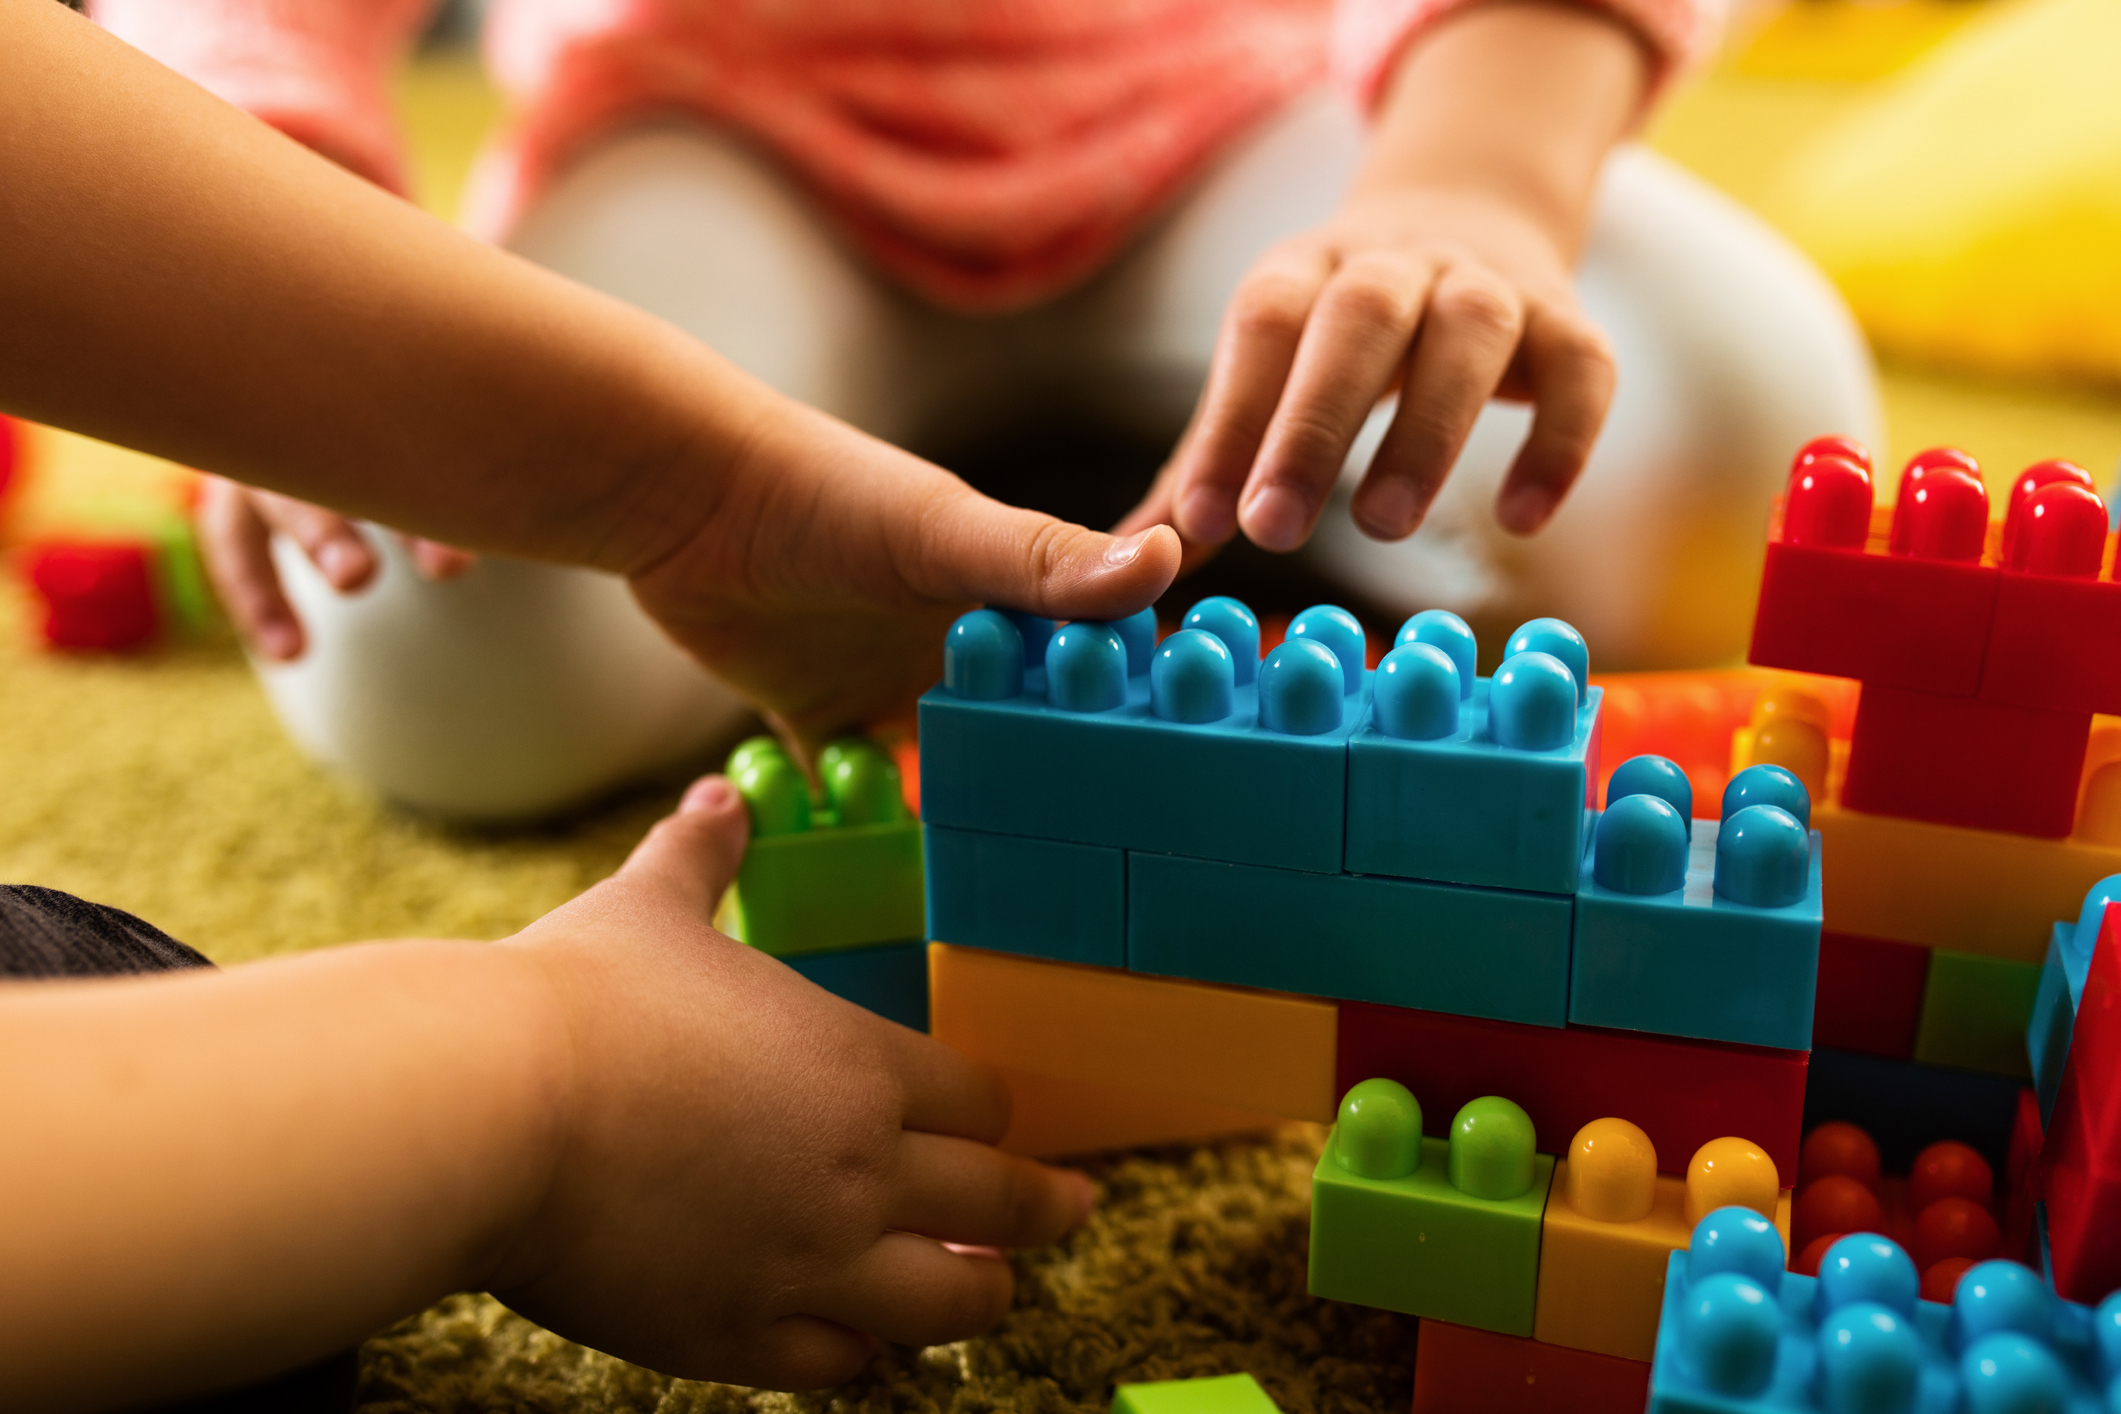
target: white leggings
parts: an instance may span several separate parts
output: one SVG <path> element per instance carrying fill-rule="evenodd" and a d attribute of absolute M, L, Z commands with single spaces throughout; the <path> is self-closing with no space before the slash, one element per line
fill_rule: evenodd
<path fill-rule="evenodd" d="M 1235 147 L 1177 206 L 1088 284 L 1024 313 L 981 317 L 940 312 L 881 278 L 841 245 L 804 193 L 744 140 L 681 122 L 620 133 L 575 164 L 524 221 L 511 244 L 518 253 L 684 327 L 768 383 L 884 438 L 916 447 L 1002 430 L 1031 413 L 1065 409 L 1160 445 L 1175 439 L 1203 382 L 1225 302 L 1259 251 L 1329 215 L 1361 156 L 1360 124 L 1337 99 L 1306 97 Z M 1627 148 L 1610 160 L 1577 281 L 1582 300 L 1616 347 L 1621 377 L 1609 421 L 1581 482 L 1540 536 L 1517 541 L 1493 525 L 1494 490 L 1530 420 L 1525 409 L 1492 404 L 1420 532 L 1400 544 L 1378 544 L 1355 531 L 1344 504 L 1390 410 L 1375 416 L 1305 556 L 1363 600 L 1400 612 L 1441 605 L 1489 622 L 1556 613 L 1585 631 L 1596 664 L 1643 666 L 1728 660 L 1741 650 L 1768 504 L 1796 445 L 1827 430 L 1876 441 L 1880 422 L 1868 353 L 1843 304 L 1816 270 L 1750 214 L 1651 153 Z M 373 589 L 341 599 L 286 545 L 276 555 L 313 645 L 300 663 L 262 669 L 275 703 L 297 740 L 403 803 L 452 816 L 506 818 L 546 814 L 693 755 L 728 730 L 741 708 L 655 630 L 616 581 L 587 572 L 486 560 L 456 583 L 423 582 L 385 537 L 377 537 L 387 562 Z"/>

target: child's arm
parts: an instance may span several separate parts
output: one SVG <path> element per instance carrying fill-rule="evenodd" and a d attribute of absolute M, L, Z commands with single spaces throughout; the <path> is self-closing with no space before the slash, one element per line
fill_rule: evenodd
<path fill-rule="evenodd" d="M 942 630 L 968 601 L 987 599 L 1062 617 L 1113 618 L 1147 605 L 1174 575 L 1179 550 L 1168 530 L 1120 541 L 982 498 L 947 473 L 778 395 L 667 324 L 474 242 L 252 121 L 48 0 L 0 0 L 0 406 L 466 547 L 601 567 L 630 575 L 645 606 L 706 663 L 811 740 L 899 705 L 938 675 Z"/>
<path fill-rule="evenodd" d="M 1535 403 L 1534 428 L 1502 486 L 1496 512 L 1505 528 L 1527 534 L 1542 525 L 1581 469 L 1603 419 L 1616 376 L 1606 341 L 1577 305 L 1568 276 L 1604 155 L 1641 111 L 1651 56 L 1628 28 L 1591 7 L 1511 0 L 1461 9 L 1412 43 L 1385 84 L 1370 153 L 1340 212 L 1325 225 L 1276 247 L 1255 264 L 1233 299 L 1195 420 L 1152 492 L 1120 529 L 1167 523 L 1179 529 L 1191 560 L 1242 531 L 1267 549 L 1291 550 L 1308 539 L 1357 434 L 1378 399 L 1399 393 L 1399 411 L 1352 506 L 1359 527 L 1379 539 L 1399 539 L 1416 529 L 1486 400 L 1497 395 Z"/>
<path fill-rule="evenodd" d="M 49 1409 L 133 1404 L 252 1381 L 339 1350 L 453 1290 L 488 1290 L 561 1334 L 674 1374 L 780 1387 L 832 1384 L 861 1368 L 879 1339 L 911 1345 L 960 1339 L 1001 1317 L 1014 1289 L 1007 1263 L 938 1242 L 1018 1247 L 1051 1241 L 1088 1212 L 1089 1182 L 987 1148 L 1006 1125 L 1007 1098 L 991 1078 L 938 1043 L 858 1010 L 711 929 L 707 917 L 743 853 L 748 818 L 728 782 L 709 777 L 610 880 L 504 943 L 395 942 L 336 949 L 231 971 L 88 983 L 0 985 L 0 1406 Z"/>

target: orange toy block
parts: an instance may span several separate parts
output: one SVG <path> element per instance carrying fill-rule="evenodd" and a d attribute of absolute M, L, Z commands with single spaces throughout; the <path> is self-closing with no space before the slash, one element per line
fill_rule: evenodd
<path fill-rule="evenodd" d="M 1649 1364 L 1544 1343 L 1538 1340 L 1470 1328 L 1435 1320 L 1422 1320 L 1417 1337 L 1412 1414 L 1624 1414 L 1639 1414 L 1648 1401 Z"/>
<path fill-rule="evenodd" d="M 1285 1119 L 1131 1087 L 1049 1077 L 1002 1067 L 996 1069 L 1011 1093 L 1013 1118 L 1000 1146 L 1009 1152 L 1032 1157 L 1049 1158 L 1152 1145 L 1191 1143 L 1271 1131 L 1288 1123 Z"/>
<path fill-rule="evenodd" d="M 1556 1168 L 1543 1220 L 1533 1336 L 1538 1342 L 1637 1361 L 1648 1361 L 1654 1353 L 1669 1252 L 1687 1246 L 1693 1226 L 1708 1210 L 1734 1203 L 1753 1207 L 1772 1217 L 1788 1252 L 1792 1198 L 1764 1153 L 1742 1139 L 1715 1139 L 1696 1152 L 1685 1179 L 1656 1173 L 1656 1154 L 1644 1132 L 1628 1121 L 1610 1117 L 1585 1124 Z"/>
<path fill-rule="evenodd" d="M 931 1034 L 974 1060 L 1009 1070 L 1131 1091 L 1147 1091 L 1252 1115 L 1330 1123 L 1336 1114 L 1337 1005 L 1315 999 L 1175 980 L 932 943 L 930 947 Z"/>

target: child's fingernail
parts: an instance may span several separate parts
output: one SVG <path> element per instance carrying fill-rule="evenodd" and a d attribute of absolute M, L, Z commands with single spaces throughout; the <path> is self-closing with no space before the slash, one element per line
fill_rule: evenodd
<path fill-rule="evenodd" d="M 1308 506 L 1292 489 L 1279 485 L 1268 485 L 1255 492 L 1243 510 L 1250 525 L 1249 532 L 1254 541 L 1269 550 L 1288 550 L 1296 548 L 1302 537 L 1308 517 Z"/>
<path fill-rule="evenodd" d="M 335 585 L 342 585 L 352 580 L 363 569 L 360 552 L 344 541 L 331 541 L 322 546 L 318 553 L 318 565 L 327 579 Z"/>
<path fill-rule="evenodd" d="M 1107 565 L 1119 567 L 1131 564 L 1137 557 L 1153 530 L 1145 530 L 1124 538 L 1115 540 L 1107 547 L 1105 558 Z"/>
<path fill-rule="evenodd" d="M 1553 493 L 1543 486 L 1528 485 L 1512 488 L 1502 496 L 1498 509 L 1498 518 L 1506 529 L 1519 534 L 1528 534 L 1542 526 L 1553 512 L 1556 502 Z"/>
<path fill-rule="evenodd" d="M 1000 1249 L 989 1246 L 946 1242 L 941 1243 L 946 1250 L 959 1255 L 974 1256 L 1006 1261 L 1006 1254 Z"/>
<path fill-rule="evenodd" d="M 1413 488 L 1405 482 L 1396 479 L 1385 481 L 1372 487 L 1364 500 L 1361 517 L 1362 528 L 1373 536 L 1385 539 L 1397 539 L 1407 534 L 1419 510 L 1418 499 Z"/>
<path fill-rule="evenodd" d="M 686 792 L 678 806 L 679 815 L 704 811 L 723 812 L 737 804 L 737 793 L 727 778 L 717 775 L 710 775 L 695 782 Z"/>
<path fill-rule="evenodd" d="M 260 627 L 257 633 L 258 648 L 269 658 L 284 661 L 292 658 L 297 650 L 299 639 L 293 627 L 284 623 L 270 623 Z"/>

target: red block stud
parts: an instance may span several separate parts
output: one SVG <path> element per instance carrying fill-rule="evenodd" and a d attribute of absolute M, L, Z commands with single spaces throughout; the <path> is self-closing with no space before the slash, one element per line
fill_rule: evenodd
<path fill-rule="evenodd" d="M 1792 1243 L 1799 1248 L 1806 1248 L 1819 1237 L 1831 1233 L 1879 1231 L 1884 1212 L 1876 1194 L 1857 1178 L 1843 1174 L 1827 1174 L 1802 1187 L 1794 1200 L 1792 1218 Z"/>
<path fill-rule="evenodd" d="M 2048 486 L 2058 484 L 2074 484 L 2089 490 L 2096 490 L 2090 474 L 2082 468 L 2065 460 L 2050 460 L 2034 464 L 2020 474 L 2008 493 L 2000 550 L 2001 559 L 2007 565 L 2013 564 L 2017 534 L 2022 524 L 2025 505 L 2035 493 Z"/>
<path fill-rule="evenodd" d="M 1868 449 L 1860 442 L 1848 436 L 1835 434 L 1814 438 L 1800 449 L 1792 463 L 1792 477 L 1800 469 L 1821 458 L 1837 457 L 1850 461 L 1869 474 L 1873 465 Z"/>
<path fill-rule="evenodd" d="M 1945 1197 L 1963 1198 L 1985 1206 L 1992 1201 L 1994 1190 L 1993 1171 L 1986 1159 L 1974 1148 L 1958 1141 L 1944 1140 L 1931 1144 L 1918 1153 L 1910 1169 L 1908 1184 L 1908 1201 L 1911 1209 L 1918 1214 Z"/>
<path fill-rule="evenodd" d="M 1868 536 L 1873 500 L 1873 486 L 1865 468 L 1841 456 L 1822 456 L 1793 468 L 1784 501 L 1783 540 L 1786 544 L 1862 550 Z"/>
<path fill-rule="evenodd" d="M 2116 930 L 2121 911 L 2110 911 L 2096 946 L 2080 1000 L 2069 1056 L 2059 1086 L 2039 1164 L 2055 1287 L 2064 1298 L 2094 1303 L 2121 1284 L 2121 930 Z"/>
<path fill-rule="evenodd" d="M 1966 1197 L 1946 1196 L 1919 1209 L 1915 1221 L 1913 1255 L 1918 1267 L 1924 1269 L 1949 1258 L 1961 1257 L 1979 1261 L 1995 1257 L 2000 1250 L 2001 1234 L 1998 1222 L 1985 1206 Z"/>
<path fill-rule="evenodd" d="M 1796 1182 L 1799 1188 L 1807 1187 L 1823 1177 L 1838 1176 L 1852 1178 L 1867 1189 L 1876 1190 L 1881 1174 L 1881 1158 L 1876 1143 L 1867 1131 L 1848 1121 L 1830 1121 L 1814 1127 L 1805 1137 L 1801 1146 Z"/>
<path fill-rule="evenodd" d="M 1976 474 L 1956 466 L 1942 465 L 1919 470 L 1912 465 L 1902 481 L 1901 494 L 1894 510 L 1890 542 L 1891 553 L 1920 559 L 1967 563 L 1979 562 L 1985 545 L 1989 511 L 1986 489 Z"/>
<path fill-rule="evenodd" d="M 2060 482 L 2041 488 L 2012 505 L 2012 517 L 2005 522 L 2003 561 L 2005 568 L 2037 575 L 2076 578 L 2097 578 L 2108 533 L 2108 516 L 2105 504 L 2093 490 L 2071 482 Z"/>
<path fill-rule="evenodd" d="M 144 646 L 156 637 L 158 622 L 148 549 L 140 544 L 48 542 L 28 548 L 23 566 L 29 585 L 43 606 L 42 639 L 54 648 L 119 652 Z"/>
<path fill-rule="evenodd" d="M 1945 1258 L 1922 1270 L 1919 1294 L 1921 1300 L 1948 1305 L 1953 1302 L 1960 1279 L 1977 1263 L 1974 1259 L 1964 1257 Z"/>
<path fill-rule="evenodd" d="M 1913 455 L 1903 469 L 1901 487 L 1903 493 L 1911 488 L 1911 483 L 1918 482 L 1933 469 L 1959 469 L 1978 478 L 1980 473 L 1978 462 L 1968 453 L 1958 448 L 1939 446 L 1926 449 Z"/>

